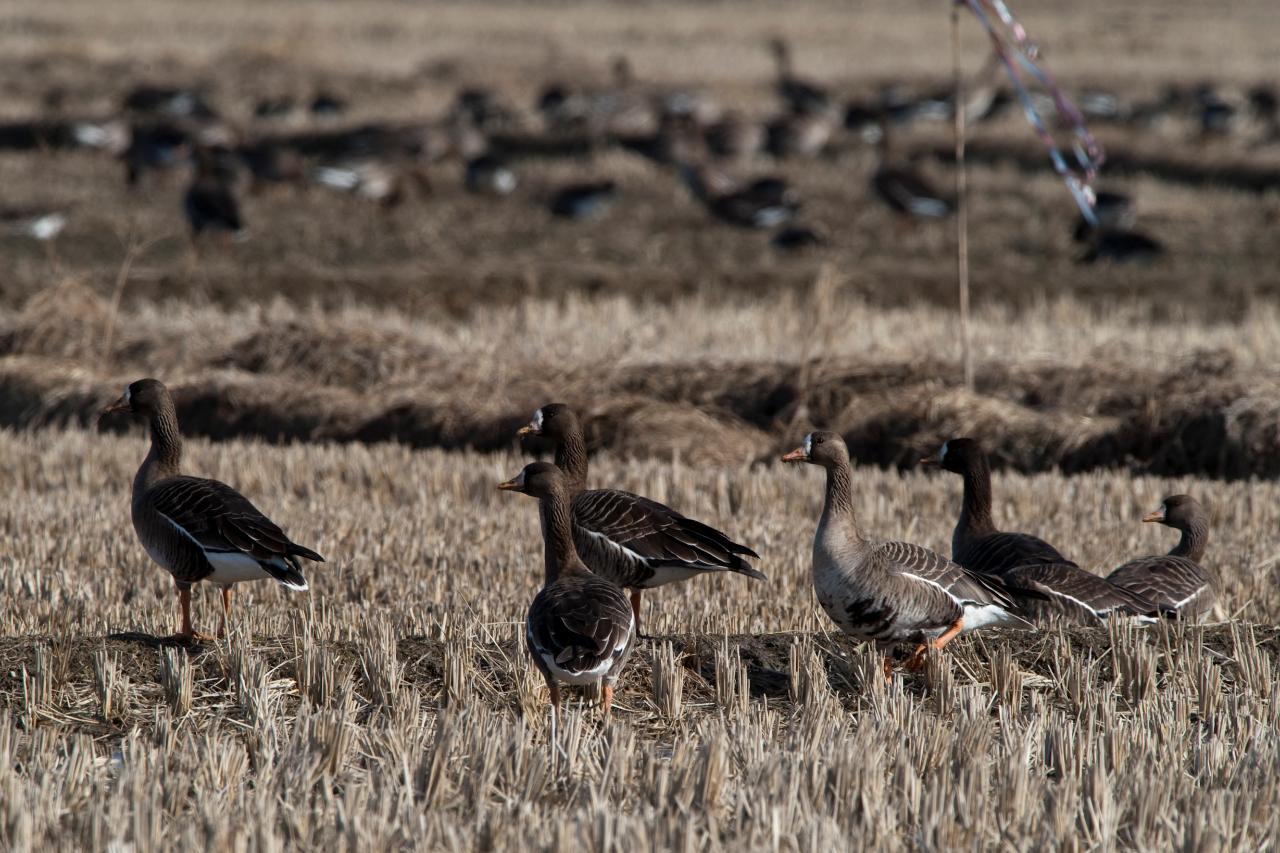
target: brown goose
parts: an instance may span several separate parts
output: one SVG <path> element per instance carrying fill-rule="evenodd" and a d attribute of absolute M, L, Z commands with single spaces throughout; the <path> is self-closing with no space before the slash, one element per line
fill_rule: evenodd
<path fill-rule="evenodd" d="M 908 162 L 896 162 L 891 148 L 890 135 L 890 120 L 883 118 L 880 124 L 880 132 L 877 144 L 877 167 L 871 179 L 872 188 L 882 201 L 905 221 L 942 219 L 952 215 L 953 203 L 951 198 L 937 190 L 929 180 Z"/>
<path fill-rule="evenodd" d="M 716 529 L 686 517 L 663 504 L 617 489 L 586 489 L 588 463 L 584 433 L 574 411 L 562 404 L 549 404 L 538 409 L 530 423 L 518 431 L 518 435 L 540 435 L 556 442 L 556 465 L 564 472 L 571 500 L 574 541 L 583 560 L 592 571 L 631 590 L 631 603 L 639 633 L 641 591 L 683 580 L 703 573 L 729 571 L 765 581 L 765 575 L 749 565 L 742 557 L 759 558 L 753 550 L 735 542 Z"/>
<path fill-rule="evenodd" d="M 812 576 L 819 603 L 842 631 L 860 641 L 874 642 L 882 649 L 904 641 L 918 644 L 906 667 L 911 671 L 923 667 L 928 649 L 940 650 L 957 635 L 991 625 L 1030 627 L 1012 612 L 1014 604 L 999 579 L 973 572 L 920 545 L 867 537 L 857 525 L 853 509 L 852 471 L 846 443 L 836 432 L 816 431 L 806 437 L 803 446 L 784 455 L 781 461 L 813 463 L 826 469 L 826 490 L 823 511 L 813 540 Z M 885 675 L 891 676 L 892 660 L 885 658 Z"/>
<path fill-rule="evenodd" d="M 305 591 L 308 587 L 298 558 L 324 562 L 318 553 L 292 542 L 283 531 L 233 488 L 219 481 L 182 475 L 180 469 L 182 441 L 173 401 L 165 385 L 154 379 L 142 379 L 128 385 L 120 398 L 102 413 L 126 413 L 149 420 L 152 447 L 135 476 L 132 488 L 132 522 L 147 555 L 173 575 L 181 610 L 181 627 L 177 636 L 184 639 L 208 639 L 194 630 L 190 614 L 191 586 L 203 580 L 221 587 L 223 604 L 222 634 L 226 633 L 231 604 L 233 583 L 272 578 L 292 590 Z"/>
<path fill-rule="evenodd" d="M 537 462 L 527 465 L 516 477 L 498 485 L 499 489 L 521 492 L 538 499 L 544 543 L 544 585 L 533 601 L 526 617 L 526 643 L 531 657 L 548 685 L 552 707 L 552 743 L 560 706 L 559 684 L 584 685 L 603 682 L 602 706 L 606 719 L 610 716 L 614 686 L 633 648 L 637 624 L 623 589 L 610 580 L 592 573 L 582 562 L 575 547 L 571 521 L 570 484 L 561 471 L 551 463 Z"/>
<path fill-rule="evenodd" d="M 990 468 L 987 457 L 977 442 L 969 438 L 954 438 L 943 444 L 938 455 L 921 460 L 926 464 L 934 464 L 963 477 L 964 487 L 962 510 L 953 535 L 952 559 L 969 570 L 1000 578 L 1014 598 L 1020 615 L 1035 619 L 1057 614 L 1079 624 L 1095 623 L 1113 614 L 1148 615 L 1155 608 L 1140 595 L 1121 588 L 1083 569 L 1042 539 L 1025 533 L 999 531 L 993 522 Z"/>
<path fill-rule="evenodd" d="M 777 94 L 792 113 L 814 113 L 827 111 L 831 104 L 830 95 L 824 87 L 796 75 L 794 71 L 793 63 L 789 44 L 782 37 L 775 37 L 769 41 L 769 48 L 774 57 L 776 70 L 775 87 Z"/>
<path fill-rule="evenodd" d="M 1217 593 L 1215 579 L 1201 564 L 1208 541 L 1208 516 L 1202 506 L 1189 495 L 1174 495 L 1164 499 L 1160 508 L 1143 517 L 1143 522 L 1165 524 L 1182 532 L 1177 546 L 1166 555 L 1141 557 L 1124 564 L 1108 576 L 1109 582 L 1152 601 L 1161 615 L 1196 619 L 1210 611 L 1215 603 Z"/>

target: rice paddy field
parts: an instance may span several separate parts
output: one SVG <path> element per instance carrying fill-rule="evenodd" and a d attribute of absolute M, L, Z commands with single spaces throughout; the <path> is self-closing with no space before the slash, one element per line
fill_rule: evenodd
<path fill-rule="evenodd" d="M 1260 123 L 1210 138 L 1188 120 L 1094 128 L 1115 157 L 1102 185 L 1129 194 L 1165 253 L 1144 263 L 1080 264 L 1071 203 L 1017 109 L 973 129 L 970 180 L 976 386 L 961 382 L 951 221 L 903 227 L 870 190 L 875 147 L 841 136 L 819 157 L 740 165 L 747 175 L 785 175 L 827 244 L 798 254 L 713 220 L 671 173 L 620 147 L 519 163 L 520 189 L 500 200 L 465 192 L 461 161 L 428 164 L 428 188 L 391 210 L 311 185 L 240 193 L 250 240 L 191 248 L 182 223 L 182 165 L 126 190 L 120 163 L 102 151 L 0 148 L 1 208 L 54 205 L 70 210 L 67 228 L 51 243 L 0 233 L 0 850 L 224 850 L 1280 850 L 1280 333 L 1274 231 L 1280 212 L 1280 145 Z M 919 91 L 948 81 L 947 10 L 927 3 L 532 3 L 41 3 L 13 0 L 0 16 L 0 125 L 53 115 L 107 116 L 142 82 L 200 86 L 246 136 L 255 98 L 335 91 L 349 103 L 341 124 L 435 120 L 463 87 L 489 87 L 527 112 L 548 80 L 607 84 L 611 58 L 624 53 L 646 85 L 696 85 L 761 120 L 776 110 L 766 38 L 785 34 L 805 75 L 854 100 L 897 82 Z M 1205 621 L 984 630 L 960 637 L 922 671 L 883 678 L 880 655 L 836 631 L 814 596 L 809 557 L 822 499 L 821 471 L 777 462 L 814 427 L 840 431 L 855 457 L 855 511 L 866 530 L 949 553 L 961 480 L 916 464 L 951 436 L 979 436 L 993 457 L 996 524 L 1046 537 L 1094 573 L 1173 547 L 1177 533 L 1139 520 L 1168 494 L 1192 493 L 1209 509 L 1218 604 Z M 546 688 L 524 649 L 524 615 L 544 576 L 536 502 L 495 489 L 550 446 L 514 435 L 538 406 L 558 399 L 583 415 L 593 481 L 658 499 L 756 549 L 768 581 L 708 576 L 645 593 L 645 628 L 604 723 L 592 690 L 570 689 L 554 743 Z M 170 385 L 186 439 L 184 470 L 229 482 L 326 562 L 308 567 L 309 592 L 244 583 L 227 638 L 179 643 L 173 580 L 141 548 L 130 522 L 130 483 L 148 448 L 144 427 L 98 411 L 144 375 Z M 1100 3 L 1015 5 L 1069 92 L 1101 87 L 1135 102 L 1208 80 L 1244 113 L 1245 91 L 1273 80 L 1278 23 L 1268 3 Z M 547 214 L 546 198 L 566 182 L 608 177 L 620 188 L 605 216 L 574 223 Z M 954 177 L 947 122 L 905 129 L 900 143 L 939 184 Z M 195 626 L 213 632 L 221 609 L 216 588 L 196 586 Z M 965 47 L 976 69 L 985 36 L 966 18 Z"/>

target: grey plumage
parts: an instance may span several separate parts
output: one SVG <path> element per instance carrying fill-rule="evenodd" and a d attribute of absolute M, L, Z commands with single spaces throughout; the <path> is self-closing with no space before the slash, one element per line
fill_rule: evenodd
<path fill-rule="evenodd" d="M 1208 541 L 1208 517 L 1202 506 L 1189 495 L 1175 495 L 1164 499 L 1159 510 L 1145 516 L 1143 521 L 1161 523 L 1181 531 L 1180 541 L 1168 555 L 1142 557 L 1129 561 L 1111 573 L 1107 579 L 1119 587 L 1140 595 L 1153 603 L 1161 615 L 1169 617 L 1197 619 L 1210 611 L 1217 600 L 1217 581 L 1201 563 Z"/>

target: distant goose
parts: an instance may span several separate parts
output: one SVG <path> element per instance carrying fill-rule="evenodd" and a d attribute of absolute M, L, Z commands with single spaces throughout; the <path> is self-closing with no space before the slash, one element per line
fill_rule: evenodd
<path fill-rule="evenodd" d="M 962 510 L 953 534 L 952 559 L 969 570 L 1000 578 L 1015 600 L 1020 616 L 1035 619 L 1055 614 L 1081 624 L 1092 624 L 1116 614 L 1144 616 L 1153 612 L 1153 605 L 1141 597 L 1081 568 L 1044 540 L 1029 534 L 998 531 L 993 520 L 991 478 L 987 455 L 972 438 L 955 438 L 944 443 L 938 455 L 921 460 L 926 464 L 934 464 L 963 477 L 964 487 Z"/>
<path fill-rule="evenodd" d="M 329 92 L 321 91 L 314 96 L 308 106 L 311 115 L 319 117 L 331 117 L 338 116 L 346 112 L 348 108 L 348 104 L 346 100 Z"/>
<path fill-rule="evenodd" d="M 932 220 L 946 218 L 952 213 L 953 203 L 950 197 L 938 191 L 930 181 L 911 165 L 895 163 L 891 147 L 889 122 L 881 121 L 881 130 L 877 144 L 878 160 L 871 182 L 874 192 L 894 212 L 907 219 Z"/>
<path fill-rule="evenodd" d="M 551 463 L 537 462 L 527 465 L 515 478 L 500 484 L 497 488 L 526 494 L 538 499 L 544 545 L 544 585 L 530 606 L 526 619 L 526 643 L 531 657 L 547 683 L 552 707 L 552 740 L 554 744 L 561 699 L 559 684 L 585 685 L 603 682 L 602 706 L 606 720 L 610 715 L 615 685 L 633 649 L 638 626 L 623 589 L 610 579 L 591 572 L 579 557 L 571 528 L 570 485 L 561 471 Z"/>
<path fill-rule="evenodd" d="M 1091 225 L 1082 215 L 1078 217 L 1072 235 L 1075 242 L 1086 242 L 1099 230 L 1107 230 L 1126 229 L 1132 226 L 1136 217 L 1133 202 L 1127 194 L 1111 191 L 1097 191 L 1094 197 L 1093 211 L 1098 225 Z"/>
<path fill-rule="evenodd" d="M 845 441 L 836 433 L 819 431 L 808 434 L 802 446 L 781 457 L 783 462 L 806 462 L 826 469 L 826 490 L 823 511 L 813 540 L 812 579 L 820 606 L 843 632 L 860 641 L 875 642 L 881 650 L 901 642 L 918 644 L 906 666 L 910 671 L 924 667 L 928 649 L 940 650 L 958 635 L 991 625 L 1029 627 L 1013 613 L 1014 603 L 998 579 L 973 572 L 919 545 L 870 537 L 860 529 L 854 516 L 852 471 Z M 885 675 L 891 676 L 892 660 L 885 658 Z"/>
<path fill-rule="evenodd" d="M 617 194 L 616 182 L 609 180 L 601 181 L 571 184 L 558 190 L 551 199 L 549 206 L 551 213 L 557 217 L 578 220 L 591 218 L 601 215 L 614 200 Z"/>
<path fill-rule="evenodd" d="M 720 120 L 706 129 L 704 139 L 708 150 L 716 157 L 735 160 L 746 160 L 756 155 L 763 149 L 766 139 L 766 130 L 759 122 L 749 119 L 740 113 L 731 111 L 725 114 Z"/>
<path fill-rule="evenodd" d="M 1217 597 L 1216 582 L 1212 576 L 1201 564 L 1209 538 L 1207 513 L 1195 499 L 1187 495 L 1174 495 L 1164 499 L 1159 509 L 1143 517 L 1143 522 L 1164 524 L 1182 532 L 1179 543 L 1168 555 L 1141 557 L 1124 564 L 1107 577 L 1110 582 L 1152 601 L 1162 615 L 1196 619 L 1212 610 Z"/>
<path fill-rule="evenodd" d="M 774 248 L 787 252 L 799 252 L 808 249 L 824 247 L 829 244 L 829 238 L 825 230 L 819 226 L 811 227 L 800 225 L 783 228 L 771 239 L 770 243 Z"/>
<path fill-rule="evenodd" d="M 64 230 L 69 218 L 69 211 L 65 209 L 43 208 L 0 208 L 0 233 L 28 237 L 41 242 L 53 240 Z"/>
<path fill-rule="evenodd" d="M 465 185 L 468 191 L 478 194 L 500 196 L 508 195 L 516 190 L 519 182 L 515 173 L 505 160 L 494 155 L 487 154 L 473 159 L 467 163 L 465 173 Z"/>
<path fill-rule="evenodd" d="M 318 166 L 312 170 L 312 177 L 318 183 L 330 189 L 344 192 L 375 203 L 388 210 L 397 207 L 409 197 L 409 189 L 414 186 L 422 194 L 430 193 L 430 181 L 420 169 L 414 168 L 404 170 L 388 162 L 376 159 L 364 159 L 347 161 Z"/>
<path fill-rule="evenodd" d="M 1144 233 L 1124 228 L 1103 228 L 1093 232 L 1086 252 L 1077 260 L 1081 263 L 1090 264 L 1099 262 L 1126 263 L 1150 263 L 1164 254 L 1164 246 L 1157 240 Z"/>
<path fill-rule="evenodd" d="M 196 152 L 195 174 L 184 198 L 184 208 L 193 239 L 197 239 L 207 231 L 219 232 L 230 239 L 243 240 L 248 236 L 232 187 L 234 174 L 218 152 L 205 148 L 199 148 Z"/>
<path fill-rule="evenodd" d="M 716 529 L 686 517 L 657 502 L 619 489 L 586 489 L 588 462 L 584 432 L 574 412 L 563 404 L 549 404 L 538 409 L 530 423 L 518 431 L 519 435 L 541 435 L 556 444 L 556 466 L 564 472 L 571 499 L 574 538 L 581 558 L 592 571 L 631 589 L 631 601 L 638 633 L 642 591 L 707 573 L 728 571 L 765 581 L 765 575 L 750 566 L 742 557 L 759 558 L 753 550 L 735 542 Z"/>
<path fill-rule="evenodd" d="M 132 521 L 139 540 L 150 557 L 173 576 L 181 610 L 181 627 L 177 636 L 186 639 L 208 639 L 194 630 L 190 612 L 191 586 L 203 580 L 221 587 L 223 604 L 222 634 L 226 633 L 231 607 L 233 583 L 272 578 L 292 590 L 305 591 L 308 587 L 299 558 L 324 562 L 318 553 L 292 542 L 283 531 L 233 488 L 219 481 L 182 475 L 181 470 L 182 439 L 172 398 L 164 385 L 155 379 L 141 379 L 129 385 L 121 397 L 102 413 L 126 413 L 149 420 L 151 448 L 134 478 L 132 490 Z"/>
<path fill-rule="evenodd" d="M 831 140 L 839 120 L 831 108 L 823 111 L 787 114 L 774 119 L 766 126 L 766 148 L 773 157 L 780 159 L 799 157 L 814 157 L 822 153 Z"/>
<path fill-rule="evenodd" d="M 744 186 L 721 172 L 685 165 L 680 170 L 687 187 L 714 217 L 734 226 L 753 228 L 772 228 L 788 223 L 802 206 L 795 192 L 784 179 L 770 177 L 756 179 Z"/>
<path fill-rule="evenodd" d="M 216 118 L 217 114 L 201 92 L 191 89 L 143 84 L 136 87 L 127 94 L 123 103 L 125 110 L 134 112 L 168 116 L 175 118 L 190 118 L 206 120 Z"/>
<path fill-rule="evenodd" d="M 779 97 L 792 113 L 819 113 L 827 111 L 832 104 L 828 91 L 823 87 L 795 75 L 790 47 L 786 41 L 779 36 L 770 40 L 769 47 L 775 61 L 776 69 L 775 89 Z"/>
<path fill-rule="evenodd" d="M 193 137 L 184 129 L 168 122 L 131 126 L 129 141 L 121 155 L 126 171 L 126 184 L 134 187 L 147 171 L 168 169 L 176 165 L 193 143 Z"/>

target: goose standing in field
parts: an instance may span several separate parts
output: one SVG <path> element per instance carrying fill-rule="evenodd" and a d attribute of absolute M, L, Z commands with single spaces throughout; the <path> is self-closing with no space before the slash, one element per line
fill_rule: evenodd
<path fill-rule="evenodd" d="M 324 562 L 319 553 L 292 542 L 283 531 L 237 491 L 222 482 L 180 474 L 182 439 L 172 398 L 163 383 L 149 378 L 133 382 L 103 413 L 125 413 L 148 419 L 152 445 L 132 482 L 132 521 L 139 540 L 150 557 L 173 576 L 181 610 L 181 627 L 176 637 L 188 640 L 209 638 L 196 632 L 190 616 L 191 586 L 206 580 L 222 588 L 223 615 L 220 636 L 227 632 L 234 583 L 272 578 L 292 590 L 303 591 L 309 589 L 298 558 Z"/>
<path fill-rule="evenodd" d="M 584 432 L 573 410 L 562 404 L 549 404 L 538 409 L 530 423 L 518 431 L 518 435 L 539 435 L 556 442 L 555 463 L 565 476 L 571 502 L 573 537 L 583 561 L 592 571 L 631 590 L 631 604 L 638 634 L 640 630 L 641 591 L 703 574 L 728 571 L 765 581 L 765 575 L 749 565 L 743 557 L 759 558 L 753 550 L 735 542 L 716 529 L 686 517 L 663 504 L 617 489 L 586 489 L 588 463 Z"/>
<path fill-rule="evenodd" d="M 872 189 L 885 204 L 905 221 L 918 220 L 934 220 L 946 218 L 952 213 L 953 203 L 951 199 L 936 189 L 930 181 L 909 163 L 897 163 L 892 152 L 890 137 L 890 121 L 883 119 L 880 125 L 880 133 L 877 142 L 877 166 L 871 180 Z"/>
<path fill-rule="evenodd" d="M 682 178 L 691 192 L 713 216 L 729 224 L 742 227 L 767 229 L 786 224 L 792 220 L 802 205 L 795 191 L 784 179 L 772 177 L 758 178 L 744 185 L 722 172 L 704 167 L 696 167 L 685 164 L 680 169 Z"/>
<path fill-rule="evenodd" d="M 905 542 L 883 540 L 865 535 L 857 523 L 853 508 L 852 470 L 846 442 L 835 432 L 816 431 L 807 435 L 802 446 L 782 456 L 783 462 L 806 462 L 826 469 L 826 490 L 823 511 L 813 540 L 812 577 L 820 606 L 843 632 L 860 641 L 875 642 L 882 650 L 896 643 L 910 642 L 918 645 L 905 667 L 910 671 L 923 668 L 929 648 L 939 651 L 958 635 L 991 625 L 1030 627 L 1013 612 L 1014 603 L 998 579 L 971 571 L 926 548 Z M 885 676 L 892 676 L 892 659 L 885 658 Z"/>
<path fill-rule="evenodd" d="M 824 87 L 795 75 L 789 44 L 782 37 L 775 37 L 768 42 L 770 50 L 774 57 L 776 68 L 776 78 L 775 87 L 777 94 L 792 113 L 821 113 L 827 111 L 831 104 L 831 99 L 828 92 Z"/>
<path fill-rule="evenodd" d="M 499 489 L 520 492 L 538 499 L 544 546 L 544 585 L 530 606 L 526 620 L 526 642 L 530 656 L 547 683 L 552 707 L 552 739 L 553 744 L 561 700 L 560 683 L 580 686 L 602 682 L 602 706 L 606 720 L 610 717 L 614 687 L 633 649 L 637 623 L 624 591 L 614 582 L 589 571 L 575 548 L 570 509 L 570 485 L 563 473 L 551 463 L 537 462 L 528 465 L 514 478 L 498 485 Z"/>
<path fill-rule="evenodd" d="M 248 235 L 240 212 L 240 208 L 233 192 L 234 172 L 231 166 L 214 150 L 202 147 L 197 149 L 195 156 L 195 176 L 184 197 L 184 208 L 194 242 L 207 230 L 216 231 L 233 240 L 244 240 Z"/>
<path fill-rule="evenodd" d="M 1117 613 L 1138 616 L 1150 614 L 1155 608 L 1140 595 L 1121 588 L 1077 565 L 1044 540 L 1030 534 L 998 531 L 993 519 L 990 467 L 986 454 L 973 438 L 954 438 L 943 444 L 937 456 L 924 458 L 921 463 L 936 465 L 962 476 L 964 485 L 962 509 L 953 534 L 952 559 L 970 571 L 1000 578 L 1017 603 L 1019 615 L 1029 618 L 1041 618 L 1054 613 L 1077 623 L 1091 624 Z"/>
<path fill-rule="evenodd" d="M 1198 501 L 1187 495 L 1175 495 L 1163 499 L 1160 508 L 1143 517 L 1142 522 L 1163 524 L 1181 531 L 1181 537 L 1177 546 L 1166 555 L 1141 557 L 1126 563 L 1107 576 L 1110 582 L 1152 601 L 1161 615 L 1174 617 L 1196 619 L 1210 611 L 1216 600 L 1217 592 L 1215 579 L 1201 564 L 1208 541 L 1208 515 Z"/>

